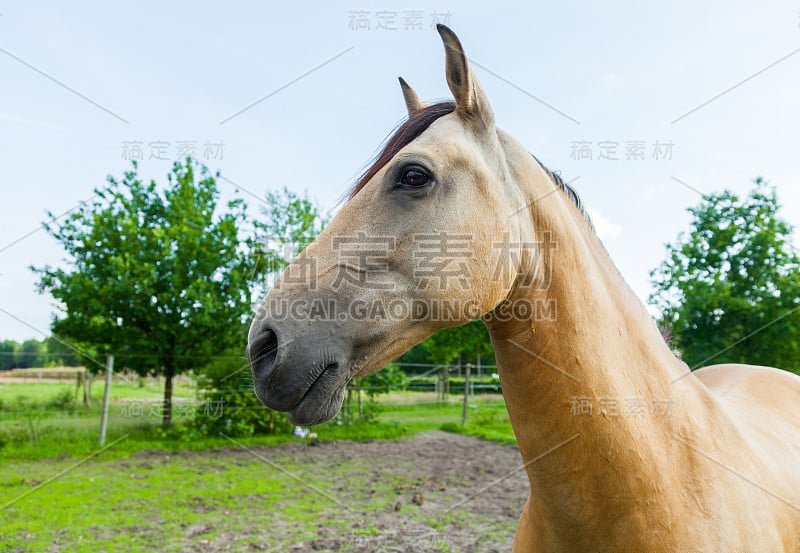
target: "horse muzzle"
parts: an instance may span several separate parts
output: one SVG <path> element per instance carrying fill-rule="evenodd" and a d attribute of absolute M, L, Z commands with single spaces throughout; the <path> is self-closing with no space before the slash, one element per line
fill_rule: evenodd
<path fill-rule="evenodd" d="M 255 393 L 262 403 L 273 410 L 287 412 L 292 423 L 307 426 L 321 423 L 331 419 L 337 414 L 342 404 L 346 385 L 349 380 L 347 346 L 335 336 L 332 329 L 318 329 L 314 332 L 292 328 L 296 325 L 281 325 L 262 319 L 254 321 L 251 327 L 247 351 L 253 377 Z"/>

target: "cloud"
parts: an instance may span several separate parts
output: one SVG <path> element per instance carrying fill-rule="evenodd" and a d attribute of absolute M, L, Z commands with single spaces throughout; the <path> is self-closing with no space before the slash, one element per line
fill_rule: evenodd
<path fill-rule="evenodd" d="M 19 123 L 32 126 L 54 130 L 66 130 L 65 128 L 55 124 L 40 120 L 31 118 L 28 118 L 12 114 L 0 112 L 0 120 L 2 120 Z"/>
<path fill-rule="evenodd" d="M 622 226 L 611 222 L 603 216 L 600 212 L 593 208 L 590 207 L 586 210 L 588 211 L 599 237 L 602 240 L 619 237 L 621 235 L 623 228 Z"/>

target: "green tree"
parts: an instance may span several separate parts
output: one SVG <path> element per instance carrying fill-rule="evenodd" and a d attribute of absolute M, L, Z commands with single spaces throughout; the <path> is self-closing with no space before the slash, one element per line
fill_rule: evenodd
<path fill-rule="evenodd" d="M 266 206 L 262 208 L 262 212 L 267 218 L 263 226 L 267 236 L 276 240 L 281 244 L 289 244 L 297 246 L 297 254 L 315 240 L 328 224 L 329 219 L 321 214 L 319 208 L 305 193 L 301 196 L 285 187 L 279 192 L 268 191 L 266 195 Z"/>
<path fill-rule="evenodd" d="M 42 367 L 46 365 L 46 351 L 43 343 L 35 339 L 24 340 L 17 348 L 15 356 L 15 362 L 17 367 L 21 368 Z"/>
<path fill-rule="evenodd" d="M 372 397 L 398 390 L 404 389 L 408 384 L 408 380 L 405 374 L 397 365 L 391 363 L 382 369 L 369 374 L 369 375 L 353 379 L 353 386 L 364 390 L 368 395 Z"/>
<path fill-rule="evenodd" d="M 45 342 L 41 342 L 35 339 L 28 339 L 21 343 L 11 340 L 0 341 L 0 370 L 4 370 L 16 368 L 21 368 L 44 367 L 47 363 L 47 350 Z"/>
<path fill-rule="evenodd" d="M 487 328 L 483 322 L 478 319 L 464 325 L 440 330 L 422 343 L 428 353 L 432 362 L 438 364 L 449 364 L 460 355 L 463 362 L 475 362 L 478 356 L 485 358 L 492 355 L 493 351 Z"/>
<path fill-rule="evenodd" d="M 16 366 L 15 354 L 18 346 L 17 342 L 13 340 L 4 340 L 0 342 L 0 370 L 9 370 L 15 368 Z"/>
<path fill-rule="evenodd" d="M 81 361 L 76 353 L 65 344 L 61 342 L 53 336 L 50 336 L 43 341 L 47 352 L 47 364 L 51 366 L 77 366 L 81 364 Z"/>
<path fill-rule="evenodd" d="M 684 360 L 693 368 L 712 363 L 733 362 L 776 366 L 797 372 L 800 367 L 800 260 L 790 241 L 792 226 L 779 216 L 780 206 L 774 188 L 757 178 L 755 187 L 744 199 L 729 191 L 705 196 L 699 205 L 688 210 L 692 216 L 690 233 L 681 233 L 675 242 L 667 246 L 667 259 L 650 274 L 654 290 L 649 300 L 661 311 L 661 324 L 670 330 L 676 347 L 682 352 Z"/>
<path fill-rule="evenodd" d="M 263 250 L 253 237 L 242 237 L 246 206 L 240 198 L 229 202 L 224 211 L 219 207 L 216 177 L 188 158 L 185 163 L 175 163 L 162 190 L 154 181 L 144 182 L 138 176 L 136 163 L 119 181 L 109 176 L 109 187 L 96 190 L 96 199 L 82 206 L 61 222 L 51 215 L 45 229 L 66 248 L 69 268 L 32 268 L 40 277 L 38 291 L 49 291 L 60 303 L 62 314 L 52 322 L 52 332 L 81 344 L 92 346 L 97 354 L 114 353 L 120 365 L 144 374 L 165 376 L 163 422 L 171 423 L 173 377 L 181 372 L 206 365 L 212 357 L 233 348 L 243 349 L 246 338 L 246 323 L 251 313 L 251 286 L 264 268 Z"/>
<path fill-rule="evenodd" d="M 265 271 L 274 276 L 282 270 L 322 232 L 329 222 L 329 218 L 322 215 L 317 205 L 305 193 L 301 196 L 285 187 L 279 191 L 268 191 L 265 197 L 265 205 L 260 209 L 264 220 L 259 224 L 265 259 Z M 258 293 L 262 296 L 266 294 L 272 282 L 271 278 L 262 282 Z"/>
<path fill-rule="evenodd" d="M 284 187 L 282 191 L 276 192 L 269 191 L 266 195 L 266 203 L 261 210 L 266 219 L 261 226 L 267 246 L 267 256 L 269 268 L 273 270 L 283 269 L 288 263 L 286 256 L 297 255 L 311 243 L 327 226 L 329 219 L 321 214 L 319 209 L 305 193 L 301 196 Z"/>

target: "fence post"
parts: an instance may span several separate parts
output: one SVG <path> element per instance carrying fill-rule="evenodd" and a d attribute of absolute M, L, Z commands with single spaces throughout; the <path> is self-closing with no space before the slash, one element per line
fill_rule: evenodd
<path fill-rule="evenodd" d="M 447 401 L 448 389 L 448 366 L 442 366 L 439 370 L 439 376 L 438 380 L 439 386 L 439 394 L 438 399 L 443 402 Z"/>
<path fill-rule="evenodd" d="M 91 402 L 90 385 L 90 374 L 85 368 L 82 372 L 83 386 L 83 406 L 89 407 Z"/>
<path fill-rule="evenodd" d="M 99 442 L 101 446 L 105 444 L 107 425 L 108 411 L 110 395 L 111 380 L 114 362 L 114 356 L 110 354 L 107 356 L 107 360 L 105 380 L 105 386 L 101 419 Z"/>
<path fill-rule="evenodd" d="M 465 367 L 464 395 L 463 401 L 462 414 L 462 426 L 466 425 L 468 412 L 469 395 L 470 387 L 470 380 L 471 364 L 467 363 Z"/>
<path fill-rule="evenodd" d="M 82 379 L 82 373 L 78 372 L 76 374 L 76 387 L 74 403 L 78 404 L 77 403 L 79 398 L 79 394 L 81 389 Z"/>

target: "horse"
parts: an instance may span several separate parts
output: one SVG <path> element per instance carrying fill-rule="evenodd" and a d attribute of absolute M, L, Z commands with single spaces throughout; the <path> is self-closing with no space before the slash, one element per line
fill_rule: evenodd
<path fill-rule="evenodd" d="M 774 368 L 728 364 L 691 371 L 669 348 L 647 310 L 621 276 L 597 236 L 573 188 L 548 170 L 511 136 L 496 127 L 494 113 L 457 36 L 444 25 L 437 26 L 445 47 L 446 81 L 455 101 L 429 105 L 400 77 L 408 115 L 361 178 L 332 222 L 280 275 L 252 319 L 247 348 L 256 395 L 267 407 L 286 412 L 295 425 L 313 425 L 329 420 L 339 412 L 348 380 L 377 370 L 438 330 L 482 318 L 491 336 L 504 397 L 530 486 L 514 539 L 514 552 L 799 552 L 800 541 L 800 377 Z"/>

